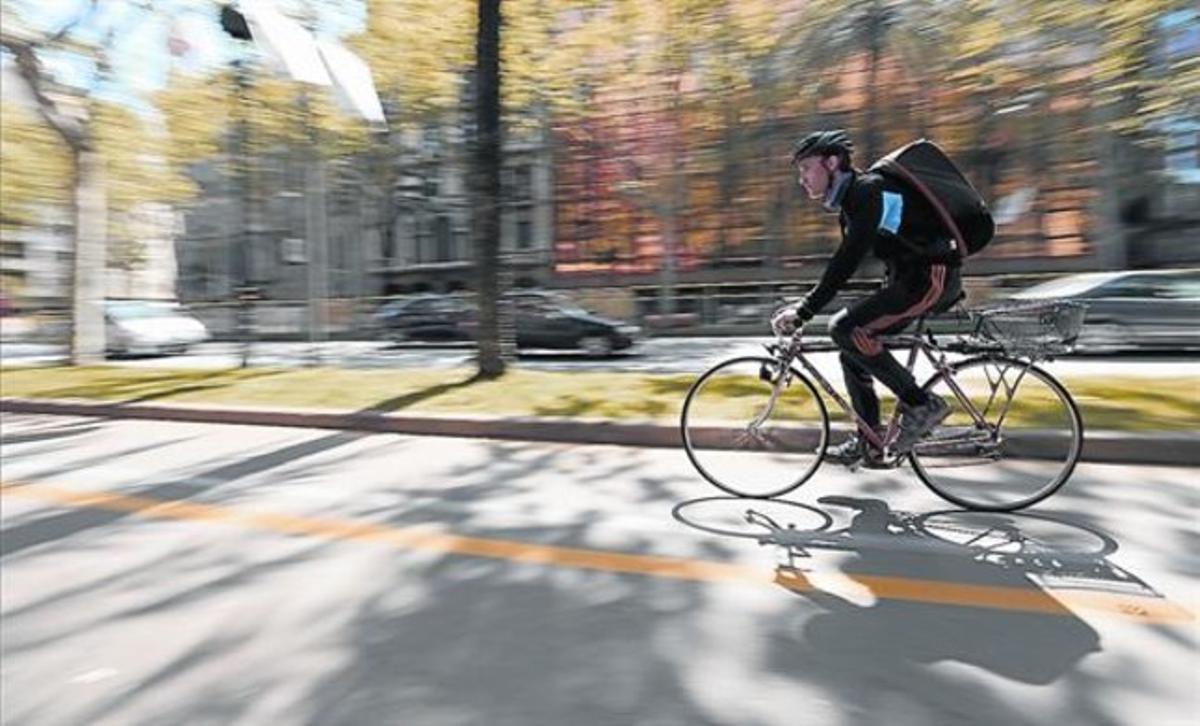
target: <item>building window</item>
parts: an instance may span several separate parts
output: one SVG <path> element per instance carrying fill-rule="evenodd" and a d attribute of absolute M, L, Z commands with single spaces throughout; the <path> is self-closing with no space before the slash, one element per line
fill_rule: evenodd
<path fill-rule="evenodd" d="M 430 249 L 431 237 L 427 220 L 419 219 L 415 222 L 414 247 L 415 260 L 418 264 L 432 261 L 432 250 Z"/>
<path fill-rule="evenodd" d="M 423 183 L 423 192 L 426 199 L 433 199 L 439 196 L 440 192 L 440 182 L 436 170 L 424 178 Z"/>
<path fill-rule="evenodd" d="M 506 200 L 511 203 L 529 202 L 533 197 L 532 178 L 532 171 L 530 165 L 520 164 L 505 170 L 503 177 L 505 187 L 504 192 Z"/>
<path fill-rule="evenodd" d="M 397 214 L 391 231 L 392 233 L 385 242 L 384 256 L 387 261 L 391 262 L 395 260 L 401 248 L 401 241 L 411 236 L 413 229 L 412 217 L 408 214 Z"/>
<path fill-rule="evenodd" d="M 441 133 L 439 127 L 433 123 L 425 126 L 422 132 L 422 139 L 421 141 L 423 150 L 427 153 L 435 156 L 440 152 L 441 144 Z"/>
<path fill-rule="evenodd" d="M 436 253 L 436 261 L 441 262 L 451 261 L 453 257 L 451 228 L 449 219 L 444 216 L 439 216 L 436 221 L 435 231 Z"/>
<path fill-rule="evenodd" d="M 1165 160 L 1167 172 L 1177 183 L 1200 184 L 1200 123 L 1185 121 L 1168 123 L 1166 156 Z"/>
<path fill-rule="evenodd" d="M 533 240 L 533 226 L 530 217 L 530 213 L 528 209 L 523 209 L 518 212 L 516 232 L 516 244 L 518 249 L 523 250 L 527 250 L 532 246 Z"/>

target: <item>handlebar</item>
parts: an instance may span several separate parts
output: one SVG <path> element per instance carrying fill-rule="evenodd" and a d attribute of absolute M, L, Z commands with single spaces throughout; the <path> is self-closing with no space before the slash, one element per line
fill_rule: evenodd
<path fill-rule="evenodd" d="M 796 354 L 802 350 L 804 324 L 800 324 L 793 333 L 775 333 L 775 342 L 766 347 L 773 352 L 783 350 L 789 351 Z"/>

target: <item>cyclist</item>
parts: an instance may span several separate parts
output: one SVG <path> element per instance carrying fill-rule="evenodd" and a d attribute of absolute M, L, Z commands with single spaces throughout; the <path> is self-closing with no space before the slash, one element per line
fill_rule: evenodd
<path fill-rule="evenodd" d="M 949 414 L 949 405 L 939 397 L 921 390 L 912 376 L 883 346 L 878 337 L 900 330 L 918 316 L 947 307 L 961 296 L 960 260 L 932 207 L 917 193 L 880 174 L 858 170 L 851 165 L 853 142 L 843 130 L 829 130 L 812 133 L 793 144 L 791 161 L 799 183 L 813 200 L 819 200 L 826 211 L 839 214 L 842 240 L 817 285 L 800 300 L 777 310 L 772 317 L 772 329 L 778 334 L 790 334 L 820 312 L 871 253 L 886 264 L 886 277 L 882 287 L 864 300 L 835 314 L 829 324 L 830 335 L 840 349 L 840 361 L 854 411 L 877 432 L 880 428 L 880 408 L 873 381 L 878 379 L 898 397 L 901 409 L 900 432 L 893 449 L 905 453 Z M 861 431 L 828 453 L 832 459 L 852 467 L 872 454 Z"/>

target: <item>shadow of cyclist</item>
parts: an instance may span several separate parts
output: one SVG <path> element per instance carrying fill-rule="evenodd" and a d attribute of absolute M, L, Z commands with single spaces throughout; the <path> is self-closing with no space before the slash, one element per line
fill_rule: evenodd
<path fill-rule="evenodd" d="M 805 621 L 801 642 L 814 658 L 838 661 L 843 666 L 892 680 L 903 677 L 919 678 L 930 664 L 949 662 L 967 664 L 1022 683 L 1044 685 L 1059 679 L 1086 655 L 1101 650 L 1098 633 L 1016 569 L 997 567 L 975 558 L 971 547 L 924 536 L 880 500 L 833 497 L 820 500 L 857 510 L 845 535 L 845 550 L 858 556 L 842 566 L 840 572 L 871 593 L 875 601 L 867 605 L 815 585 L 803 571 L 789 565 L 778 568 L 776 582 L 822 607 L 824 611 Z"/>

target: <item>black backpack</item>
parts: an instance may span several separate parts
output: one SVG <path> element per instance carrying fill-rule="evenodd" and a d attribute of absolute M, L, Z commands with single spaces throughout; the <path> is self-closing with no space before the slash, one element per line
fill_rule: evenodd
<path fill-rule="evenodd" d="M 900 181 L 918 192 L 931 204 L 955 242 L 961 256 L 971 255 L 983 249 L 993 238 L 995 229 L 994 220 L 983 198 L 937 145 L 925 139 L 919 139 L 885 156 L 870 167 L 869 171 L 876 172 Z"/>

